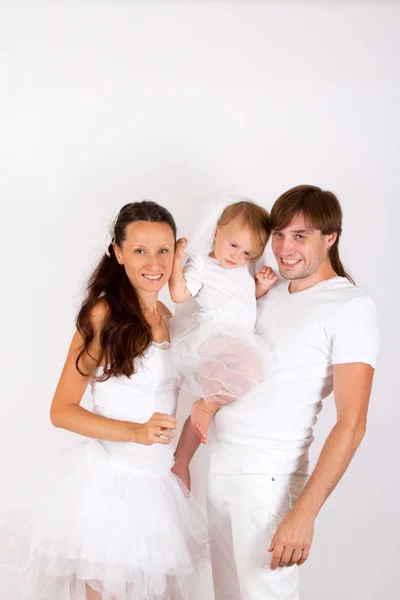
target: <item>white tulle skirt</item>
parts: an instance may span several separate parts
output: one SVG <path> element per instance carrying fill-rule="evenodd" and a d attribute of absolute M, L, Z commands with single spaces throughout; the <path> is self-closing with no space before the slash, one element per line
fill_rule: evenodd
<path fill-rule="evenodd" d="M 246 395 L 249 391 L 261 382 L 268 372 L 267 344 L 248 327 L 240 323 L 218 321 L 208 317 L 208 315 L 199 312 L 181 320 L 173 319 L 171 323 L 172 341 L 172 356 L 180 374 L 179 381 L 180 387 L 198 398 L 211 399 L 222 406 Z"/>
<path fill-rule="evenodd" d="M 17 596 L 9 596 L 14 600 L 185 600 L 191 598 L 196 586 L 197 574 L 207 560 L 208 550 L 206 524 L 201 510 L 189 493 L 185 494 L 177 477 L 168 470 L 163 472 L 142 471 L 122 456 L 111 460 L 92 448 L 96 441 L 91 441 L 74 454 L 74 464 L 66 474 L 52 478 L 51 490 L 26 522 L 18 516 L 19 525 L 11 524 L 2 533 L 0 559 L 0 567 L 13 568 L 19 587 Z"/>

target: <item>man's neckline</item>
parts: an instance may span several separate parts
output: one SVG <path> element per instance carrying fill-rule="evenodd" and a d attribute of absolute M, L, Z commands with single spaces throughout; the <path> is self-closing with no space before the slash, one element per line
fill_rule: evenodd
<path fill-rule="evenodd" d="M 286 288 L 287 293 L 291 296 L 296 296 L 296 295 L 310 291 L 323 285 L 334 280 L 341 279 L 345 279 L 347 278 L 337 275 L 334 276 L 318 282 L 311 286 L 297 291 L 291 292 L 290 289 L 290 281 L 288 281 Z"/>

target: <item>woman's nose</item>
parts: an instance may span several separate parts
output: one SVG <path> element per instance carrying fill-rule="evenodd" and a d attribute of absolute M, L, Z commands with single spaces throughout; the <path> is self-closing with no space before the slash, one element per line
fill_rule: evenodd
<path fill-rule="evenodd" d="M 147 263 L 147 268 L 148 268 L 155 272 L 159 271 L 160 267 L 160 262 L 157 256 L 153 256 L 155 257 L 149 257 Z"/>

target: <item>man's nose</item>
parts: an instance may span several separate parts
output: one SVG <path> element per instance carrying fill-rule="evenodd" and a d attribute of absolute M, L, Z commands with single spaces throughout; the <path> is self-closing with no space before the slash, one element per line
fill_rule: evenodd
<path fill-rule="evenodd" d="M 293 241 L 289 238 L 281 238 L 279 242 L 279 246 L 278 248 L 280 253 L 283 254 L 288 254 L 292 253 L 294 248 L 293 243 Z"/>

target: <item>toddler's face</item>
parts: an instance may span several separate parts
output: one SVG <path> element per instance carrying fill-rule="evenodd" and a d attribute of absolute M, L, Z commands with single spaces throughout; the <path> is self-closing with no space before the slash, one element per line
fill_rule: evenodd
<path fill-rule="evenodd" d="M 216 258 L 221 266 L 225 268 L 237 268 L 242 266 L 257 256 L 258 250 L 254 241 L 254 237 L 249 227 L 245 225 L 239 216 L 227 224 L 217 228 L 214 240 L 214 249 L 210 256 Z"/>

